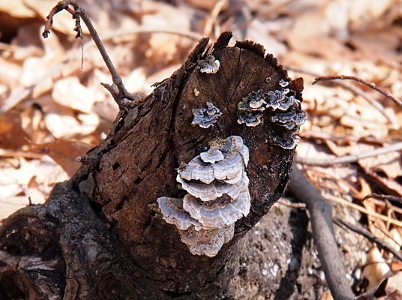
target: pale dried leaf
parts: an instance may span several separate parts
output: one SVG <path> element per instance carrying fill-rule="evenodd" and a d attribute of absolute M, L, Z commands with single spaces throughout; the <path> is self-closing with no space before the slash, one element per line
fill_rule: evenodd
<path fill-rule="evenodd" d="M 4 0 L 0 1 L 0 11 L 8 14 L 13 17 L 18 18 L 33 18 L 36 16 L 35 12 L 26 5 L 25 6 L 24 0 Z"/>
<path fill-rule="evenodd" d="M 71 114 L 68 115 L 64 114 L 59 111 L 50 112 L 46 114 L 44 119 L 46 126 L 53 135 L 57 138 L 72 136 L 76 134 L 80 134 L 84 135 L 92 133 L 97 127 L 99 120 L 97 116 L 93 114 L 88 118 L 87 117 L 85 126 L 81 126 L 80 122 L 76 119 L 75 115 L 70 112 Z"/>
<path fill-rule="evenodd" d="M 79 156 L 85 155 L 87 151 L 91 149 L 94 145 L 89 145 L 81 142 L 67 141 L 60 139 L 55 139 L 54 142 L 40 145 L 36 145 L 33 150 L 38 151 L 45 153 L 51 157 L 57 164 L 61 166 L 66 173 L 71 177 L 76 172 L 81 165 L 81 163 L 77 162 L 76 159 Z"/>
<path fill-rule="evenodd" d="M 72 108 L 72 109 L 87 113 L 90 113 L 95 102 L 100 100 L 105 96 L 101 91 L 101 87 L 96 88 L 94 87 L 86 87 L 82 85 L 77 77 L 68 77 L 63 79 L 58 80 L 54 85 L 52 93 L 52 96 L 57 103 L 64 106 Z"/>
<path fill-rule="evenodd" d="M 366 266 L 363 271 L 364 277 L 368 280 L 369 284 L 366 290 L 370 290 L 378 286 L 385 277 L 389 275 L 390 269 L 388 265 L 377 248 L 373 247 L 369 252 L 367 256 Z"/>
<path fill-rule="evenodd" d="M 150 26 L 165 29 L 181 31 L 190 31 L 190 21 L 187 13 L 178 9 L 175 7 L 165 3 L 152 1 L 144 1 L 143 5 L 143 9 L 152 13 L 145 14 L 142 19 L 142 26 Z M 173 59 L 177 53 L 178 47 L 180 45 L 188 46 L 193 43 L 187 39 L 183 39 L 176 35 L 161 33 L 155 33 L 150 36 L 149 43 L 150 47 L 146 49 L 145 54 L 148 60 L 147 63 L 151 64 L 155 62 L 157 58 L 164 57 L 164 61 L 165 63 Z M 162 63 L 159 59 L 158 64 Z"/>

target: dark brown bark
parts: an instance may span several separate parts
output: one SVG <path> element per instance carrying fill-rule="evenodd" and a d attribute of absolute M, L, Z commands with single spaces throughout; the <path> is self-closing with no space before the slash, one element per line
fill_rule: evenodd
<path fill-rule="evenodd" d="M 271 55 L 264 56 L 264 47 L 250 42 L 238 42 L 235 47 L 226 47 L 231 34 L 225 32 L 212 48 L 208 48 L 208 39 L 202 39 L 182 67 L 169 78 L 158 84 L 151 95 L 122 108 L 107 139 L 88 153 L 90 163 L 83 165 L 71 180 L 58 184 L 44 205 L 27 207 L 12 215 L 0 229 L 0 281 L 6 298 L 47 299 L 52 295 L 57 299 L 162 299 L 178 297 L 185 299 L 222 299 L 227 292 L 228 283 L 238 269 L 240 253 L 237 241 L 256 224 L 282 194 L 288 181 L 295 150 L 281 148 L 274 142 L 276 136 L 286 136 L 286 129 L 279 124 L 269 122 L 272 111 L 264 110 L 264 123 L 252 128 L 238 123 L 237 103 L 252 91 L 278 89 L 280 80 L 290 81 L 286 72 Z M 177 169 L 181 163 L 187 163 L 201 151 L 205 150 L 211 140 L 232 135 L 241 136 L 251 152 L 247 171 L 250 181 L 251 207 L 249 215 L 237 221 L 234 238 L 222 248 L 217 256 L 212 258 L 192 255 L 181 241 L 175 227 L 165 222 L 155 208 L 155 200 L 160 196 L 178 197 L 184 194 L 176 182 Z M 192 109 L 206 107 L 206 102 L 211 102 L 222 111 L 222 116 L 213 127 L 190 126 L 193 118 Z M 197 62 L 212 53 L 220 62 L 219 72 L 212 74 L 200 73 L 197 68 Z M 301 100 L 302 80 L 290 82 L 290 92 Z"/>

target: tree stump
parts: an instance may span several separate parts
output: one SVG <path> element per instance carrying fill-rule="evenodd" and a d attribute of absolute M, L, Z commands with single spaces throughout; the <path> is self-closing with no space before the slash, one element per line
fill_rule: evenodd
<path fill-rule="evenodd" d="M 292 80 L 271 54 L 266 55 L 262 46 L 249 41 L 239 42 L 233 47 L 227 47 L 232 34 L 225 32 L 212 47 L 207 39 L 202 39 L 182 66 L 169 78 L 157 84 L 153 93 L 142 99 L 132 102 L 121 108 L 108 137 L 81 159 L 83 165 L 69 181 L 57 184 L 46 203 L 42 205 L 26 207 L 11 215 L 0 229 L 0 299 L 224 299 L 230 278 L 238 271 L 239 258 L 238 243 L 244 234 L 253 227 L 283 193 L 289 179 L 299 127 L 305 120 L 305 114 L 301 109 L 303 79 Z M 246 170 L 249 181 L 248 188 L 251 200 L 249 214 L 235 222 L 234 237 L 222 247 L 216 256 L 193 255 L 181 240 L 176 226 L 167 223 L 158 209 L 157 199 L 164 196 L 178 198 L 183 197 L 185 193 L 176 179 L 179 170 L 200 153 L 207 151 L 211 142 L 233 136 L 241 137 L 249 152 L 249 161 Z M 196 109 L 200 109 L 208 119 L 204 125 L 195 120 Z M 253 104 L 261 99 L 265 100 L 264 109 L 252 109 Z M 212 106 L 221 112 L 215 119 Z"/>

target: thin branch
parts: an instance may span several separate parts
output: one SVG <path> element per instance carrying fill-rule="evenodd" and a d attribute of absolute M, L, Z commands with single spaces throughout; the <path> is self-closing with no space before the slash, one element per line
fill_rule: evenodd
<path fill-rule="evenodd" d="M 361 96 L 364 99 L 376 109 L 392 124 L 395 122 L 391 119 L 388 114 L 385 113 L 383 105 L 376 99 L 366 92 L 357 86 L 348 82 L 344 81 L 338 81 L 337 84 L 349 90 L 357 95 Z M 290 66 L 286 66 L 286 69 L 289 70 L 314 77 L 321 77 L 318 74 L 303 70 L 303 69 L 295 67 Z"/>
<path fill-rule="evenodd" d="M 385 195 L 373 193 L 367 195 L 361 200 L 363 201 L 370 198 L 373 198 L 381 200 L 395 201 L 396 202 L 402 203 L 402 197 L 399 197 L 391 195 Z"/>
<path fill-rule="evenodd" d="M 342 228 L 341 224 L 342 225 L 355 232 L 365 237 L 371 241 L 371 242 L 376 244 L 380 247 L 386 251 L 391 253 L 402 262 L 402 255 L 400 252 L 396 250 L 388 243 L 379 238 L 378 238 L 366 229 L 362 227 L 355 225 L 349 223 L 339 218 L 335 218 L 333 222 Z"/>
<path fill-rule="evenodd" d="M 372 157 L 389 153 L 389 152 L 398 151 L 402 150 L 402 142 L 400 142 L 387 147 L 379 148 L 372 151 L 367 152 L 354 155 L 348 155 L 337 157 L 333 159 L 325 160 L 321 160 L 313 158 L 303 158 L 296 155 L 296 162 L 306 165 L 320 166 L 325 167 L 331 166 L 337 164 L 346 164 L 358 162 L 360 160 L 365 158 Z"/>
<path fill-rule="evenodd" d="M 339 75 L 337 76 L 327 76 L 317 77 L 313 83 L 314 84 L 321 81 L 332 80 L 338 80 L 336 79 L 345 80 L 353 80 L 363 84 L 373 89 L 382 94 L 391 100 L 397 105 L 402 107 L 402 101 L 394 97 L 390 92 L 383 89 L 379 87 L 374 83 L 365 80 L 361 78 L 355 76 Z"/>
<path fill-rule="evenodd" d="M 322 197 L 320 193 L 308 180 L 302 172 L 294 164 L 292 173 L 292 177 L 288 187 L 291 193 L 300 201 L 305 203 L 310 214 L 312 228 L 314 240 L 316 245 L 320 261 L 322 265 L 329 288 L 335 300 L 350 300 L 355 298 L 353 293 L 346 278 L 345 270 L 340 256 L 334 236 L 332 216 L 332 208 L 330 203 Z"/>
<path fill-rule="evenodd" d="M 402 208 L 399 207 L 391 204 L 389 201 L 384 201 L 373 198 L 372 198 L 371 202 L 376 205 L 378 206 L 382 209 L 389 207 L 393 211 L 398 214 L 402 215 Z"/>
<path fill-rule="evenodd" d="M 20 151 L 12 151 L 8 150 L 0 149 L 0 157 L 21 157 L 29 159 L 39 159 L 43 157 L 44 155 L 45 154 L 39 153 L 28 152 Z"/>
<path fill-rule="evenodd" d="M 49 35 L 53 20 L 54 15 L 63 10 L 68 11 L 76 20 L 76 26 L 73 31 L 77 31 L 77 38 L 80 37 L 82 38 L 82 32 L 81 27 L 79 21 L 80 16 L 88 28 L 89 32 L 97 47 L 112 77 L 113 82 L 119 91 L 119 95 L 115 97 L 117 95 L 113 95 L 116 102 L 121 107 L 121 100 L 125 98 L 132 99 L 132 95 L 125 89 L 121 76 L 117 72 L 105 48 L 104 47 L 98 34 L 89 18 L 84 9 L 81 9 L 77 1 L 75 0 L 63 0 L 58 3 L 52 10 L 47 18 L 47 20 L 43 34 L 45 38 Z M 74 9 L 70 9 L 71 5 Z"/>
<path fill-rule="evenodd" d="M 306 204 L 304 203 L 293 203 L 288 200 L 284 198 L 280 198 L 275 204 L 275 205 L 277 204 L 292 208 L 306 209 Z"/>
<path fill-rule="evenodd" d="M 325 198 L 333 202 L 339 203 L 339 204 L 347 206 L 357 210 L 368 215 L 375 217 L 384 221 L 402 228 L 402 222 L 388 217 L 378 213 L 370 211 L 361 206 L 349 202 L 341 198 L 330 195 L 324 195 Z"/>
<path fill-rule="evenodd" d="M 65 65 L 75 58 L 78 54 L 82 53 L 82 49 L 92 47 L 95 43 L 91 40 L 84 44 L 81 48 L 81 52 L 74 49 L 70 53 L 67 58 L 65 58 L 61 61 L 53 66 L 48 72 L 41 77 L 32 85 L 23 89 L 21 92 L 14 96 L 9 97 L 8 99 L 3 102 L 5 103 L 0 109 L 0 115 L 5 113 L 15 106 L 27 97 L 35 88 L 39 86 L 49 78 L 50 78 Z M 145 33 L 149 34 L 158 33 L 163 33 L 182 36 L 197 41 L 203 37 L 200 34 L 193 32 L 170 30 L 144 26 L 134 29 L 122 30 L 117 33 L 110 33 L 102 40 L 109 40 L 115 37 L 133 34 L 140 34 Z M 11 51 L 17 46 L 9 46 Z M 0 43 L 0 48 L 1 50 L 4 44 Z M 81 67 L 83 63 L 81 60 Z"/>

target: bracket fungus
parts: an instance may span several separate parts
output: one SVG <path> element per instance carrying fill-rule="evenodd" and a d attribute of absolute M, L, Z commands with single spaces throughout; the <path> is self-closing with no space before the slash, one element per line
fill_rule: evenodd
<path fill-rule="evenodd" d="M 296 134 L 300 131 L 300 127 L 306 120 L 307 116 L 305 112 L 300 109 L 301 101 L 296 98 L 294 91 L 289 88 L 290 82 L 282 79 L 278 81 L 279 89 L 271 90 L 265 90 L 261 89 L 251 92 L 243 98 L 237 105 L 238 115 L 238 124 L 246 124 L 246 126 L 253 127 L 263 123 L 264 113 L 269 115 L 268 120 L 272 123 L 282 126 L 284 130 L 279 130 L 280 135 L 272 136 L 271 141 L 285 149 L 294 149 L 298 142 L 299 138 Z"/>
<path fill-rule="evenodd" d="M 203 255 L 214 257 L 225 243 L 232 239 L 234 232 L 234 225 L 237 220 L 248 215 L 250 208 L 250 195 L 248 187 L 249 180 L 245 171 L 249 158 L 249 152 L 240 136 L 231 136 L 225 139 L 210 142 L 210 149 L 193 158 L 187 165 L 180 167 L 178 171 L 177 180 L 187 192 L 183 199 L 160 197 L 157 200 L 162 214 L 167 223 L 173 224 L 178 228 L 182 242 L 188 246 L 192 254 Z"/>
<path fill-rule="evenodd" d="M 218 72 L 220 65 L 220 61 L 216 59 L 214 55 L 209 55 L 204 59 L 199 61 L 198 64 L 198 68 L 199 68 L 201 73 L 214 74 Z"/>
<path fill-rule="evenodd" d="M 218 108 L 214 106 L 214 104 L 210 102 L 206 102 L 207 106 L 207 108 L 197 108 L 192 110 L 194 116 L 193 120 L 191 124 L 192 125 L 194 126 L 198 124 L 201 128 L 207 128 L 213 125 L 218 119 L 222 114 Z"/>

